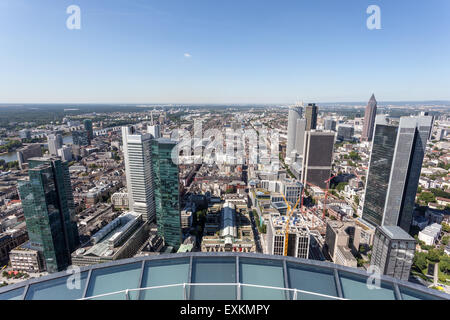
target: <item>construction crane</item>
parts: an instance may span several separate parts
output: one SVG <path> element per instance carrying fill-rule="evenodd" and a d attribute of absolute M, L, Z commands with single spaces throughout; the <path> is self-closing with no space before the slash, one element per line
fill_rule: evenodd
<path fill-rule="evenodd" d="M 287 209 L 287 217 L 285 231 L 284 252 L 284 256 L 287 256 L 288 246 L 289 226 L 290 218 L 292 214 L 295 210 L 299 203 L 301 197 L 298 197 L 298 198 L 294 207 L 291 210 L 291 207 L 282 192 L 280 192 L 288 208 Z"/>
<path fill-rule="evenodd" d="M 330 180 L 331 180 L 335 177 L 337 176 L 335 175 L 333 176 L 323 182 L 327 184 L 325 195 L 323 209 L 322 220 L 326 219 L 325 218 L 325 213 L 327 201 L 329 186 L 329 184 Z"/>

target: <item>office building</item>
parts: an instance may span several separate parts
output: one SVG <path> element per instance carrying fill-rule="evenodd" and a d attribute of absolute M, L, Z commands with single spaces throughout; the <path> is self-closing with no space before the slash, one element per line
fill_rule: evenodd
<path fill-rule="evenodd" d="M 390 276 L 402 280 L 408 280 L 414 257 L 415 247 L 415 240 L 401 228 L 397 226 L 381 226 L 376 229 L 371 259 L 371 265 L 377 266 L 382 274 Z"/>
<path fill-rule="evenodd" d="M 180 205 L 179 192 L 179 169 L 177 164 L 172 160 L 172 152 L 177 145 L 176 141 L 161 138 L 152 140 L 152 156 L 154 183 L 154 193 L 156 209 L 156 220 L 158 228 L 158 235 L 162 237 L 166 245 L 171 246 L 178 249 L 182 241 Z"/>
<path fill-rule="evenodd" d="M 57 150 L 61 148 L 63 145 L 63 139 L 61 134 L 49 134 L 47 138 L 48 140 L 48 146 L 49 154 L 53 156 L 58 156 Z"/>
<path fill-rule="evenodd" d="M 424 242 L 426 245 L 433 246 L 441 235 L 442 228 L 442 224 L 434 223 L 430 225 L 425 227 L 424 229 L 419 232 L 418 237 L 419 240 Z"/>
<path fill-rule="evenodd" d="M 354 127 L 351 125 L 342 125 L 342 124 L 338 127 L 337 134 L 337 139 L 339 139 L 341 141 L 351 141 L 353 140 L 354 132 Z"/>
<path fill-rule="evenodd" d="M 61 157 L 62 161 L 66 161 L 68 162 L 72 161 L 72 150 L 71 146 L 63 146 L 63 147 L 57 150 L 58 156 Z"/>
<path fill-rule="evenodd" d="M 137 132 L 134 126 L 124 126 L 122 129 L 123 149 L 126 175 L 127 186 L 129 198 L 129 209 L 134 212 L 141 213 L 143 221 L 150 221 L 154 220 L 156 216 L 155 211 L 155 204 L 152 171 L 152 149 L 151 145 L 152 139 L 150 134 L 141 134 Z"/>
<path fill-rule="evenodd" d="M 357 254 L 361 245 L 365 246 L 368 249 L 373 242 L 374 232 L 371 228 L 368 228 L 363 224 L 356 220 L 342 221 L 335 221 L 331 220 L 327 222 L 325 242 L 328 253 L 334 263 L 346 266 L 353 267 L 357 267 L 357 261 L 355 257 Z"/>
<path fill-rule="evenodd" d="M 94 137 L 93 131 L 93 127 L 92 120 L 88 119 L 83 120 L 84 128 L 87 134 L 87 138 L 89 142 L 89 146 L 90 145 Z"/>
<path fill-rule="evenodd" d="M 310 236 L 310 232 L 307 226 L 301 217 L 293 216 L 289 222 L 287 255 L 294 257 L 308 259 L 309 254 Z M 286 216 L 281 216 L 275 213 L 270 215 L 267 230 L 267 240 L 268 254 L 275 255 L 284 255 L 287 218 Z"/>
<path fill-rule="evenodd" d="M 336 121 L 330 117 L 329 117 L 324 120 L 324 130 L 329 131 L 336 131 Z"/>
<path fill-rule="evenodd" d="M 14 271 L 37 272 L 41 272 L 45 270 L 45 264 L 43 260 L 41 252 L 35 249 L 30 246 L 30 242 L 26 242 L 13 249 L 9 254 L 10 259 L 11 267 Z"/>
<path fill-rule="evenodd" d="M 115 208 L 128 208 L 129 206 L 129 197 L 127 192 L 117 192 L 111 195 L 111 203 L 114 207 Z"/>
<path fill-rule="evenodd" d="M 377 110 L 377 102 L 373 93 L 372 95 L 365 110 L 364 123 L 361 138 L 362 141 L 372 141 L 373 134 L 374 130 L 375 121 Z"/>
<path fill-rule="evenodd" d="M 72 261 L 73 265 L 84 266 L 106 262 L 110 262 L 116 260 L 130 258 L 134 256 L 149 237 L 149 224 L 144 222 L 141 214 L 134 212 L 125 212 L 102 228 L 97 232 L 80 248 L 72 254 Z"/>
<path fill-rule="evenodd" d="M 31 130 L 27 129 L 23 129 L 19 131 L 19 137 L 22 139 L 31 139 Z"/>
<path fill-rule="evenodd" d="M 306 121 L 306 130 L 309 131 L 315 129 L 316 129 L 317 124 L 318 108 L 315 103 L 309 103 L 306 107 L 305 115 Z"/>
<path fill-rule="evenodd" d="M 154 125 L 149 125 L 147 131 L 149 133 L 152 135 L 153 139 L 157 139 L 161 137 L 160 129 L 160 125 L 156 124 Z"/>
<path fill-rule="evenodd" d="M 86 146 L 90 145 L 90 143 L 87 131 L 73 131 L 72 134 L 73 145 L 78 146 Z"/>
<path fill-rule="evenodd" d="M 294 150 L 296 146 L 297 120 L 301 119 L 302 115 L 302 108 L 297 106 L 291 106 L 290 108 L 289 106 L 288 121 L 288 135 L 287 139 L 286 156 L 288 157 L 292 157 L 292 153 Z"/>
<path fill-rule="evenodd" d="M 303 156 L 304 148 L 305 135 L 306 127 L 306 119 L 297 119 L 296 132 L 295 148 L 299 156 Z"/>
<path fill-rule="evenodd" d="M 63 162 L 58 158 L 31 158 L 29 161 L 29 179 L 18 180 L 18 187 L 27 227 L 30 243 L 30 248 L 42 252 L 44 262 L 48 272 L 55 272 L 63 270 L 70 264 L 70 253 L 74 251 L 79 244 L 79 238 L 76 220 L 74 214 L 74 204 L 72 191 L 67 163 Z"/>
<path fill-rule="evenodd" d="M 408 233 L 412 220 L 415 199 L 427 141 L 431 129 L 432 117 L 428 116 L 408 117 L 401 117 L 398 126 L 389 124 L 386 117 L 381 115 L 376 117 L 372 148 L 367 179 L 363 209 L 362 218 L 375 226 L 399 226 Z"/>
<path fill-rule="evenodd" d="M 330 132 L 308 131 L 305 134 L 305 141 L 302 170 L 302 175 L 301 177 L 303 185 L 309 183 L 325 189 L 327 184 L 324 182 L 331 177 L 332 162 L 333 150 L 335 138 L 335 132 Z"/>
<path fill-rule="evenodd" d="M 40 144 L 31 144 L 17 150 L 17 158 L 21 169 L 24 169 L 24 165 L 27 163 L 28 159 L 35 157 L 41 157 L 42 155 L 42 149 Z"/>
<path fill-rule="evenodd" d="M 287 201 L 294 205 L 301 196 L 303 185 L 298 181 L 294 179 L 286 179 L 281 181 L 281 191 L 282 193 L 285 197 Z"/>

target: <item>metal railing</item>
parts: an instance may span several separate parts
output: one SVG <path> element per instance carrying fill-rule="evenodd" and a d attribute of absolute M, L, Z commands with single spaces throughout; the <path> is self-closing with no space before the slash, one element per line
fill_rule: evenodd
<path fill-rule="evenodd" d="M 242 296 L 241 288 L 257 288 L 275 290 L 284 294 L 285 300 L 311 300 L 307 298 L 301 299 L 301 294 L 314 297 L 317 299 L 349 300 L 334 296 L 292 288 L 285 288 L 252 284 L 236 283 L 181 283 L 177 284 L 173 284 L 141 288 L 127 289 L 117 291 L 78 299 L 79 300 L 91 300 L 111 297 L 111 300 L 122 300 L 120 299 L 130 300 L 134 298 L 130 296 L 130 293 L 137 292 L 139 293 L 137 299 L 141 298 L 141 293 L 153 290 L 178 287 L 183 287 L 183 300 L 189 300 L 190 292 L 190 287 L 199 287 L 220 286 L 235 287 L 236 291 L 240 293 L 236 299 L 240 299 Z M 123 294 L 123 296 L 119 298 L 115 296 Z M 268 297 L 268 299 L 273 299 L 273 297 Z"/>

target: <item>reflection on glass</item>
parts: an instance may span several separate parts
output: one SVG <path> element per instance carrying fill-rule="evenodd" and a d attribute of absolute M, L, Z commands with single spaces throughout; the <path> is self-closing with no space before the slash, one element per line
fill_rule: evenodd
<path fill-rule="evenodd" d="M 75 275 L 63 277 L 34 284 L 30 286 L 27 292 L 25 300 L 73 300 L 82 298 L 86 283 L 88 272 L 82 272 L 79 276 L 79 278 Z"/>
<path fill-rule="evenodd" d="M 403 300 L 443 300 L 439 298 L 428 294 L 419 292 L 403 287 L 399 287 Z"/>
<path fill-rule="evenodd" d="M 170 259 L 172 260 L 149 261 L 145 264 L 141 288 L 174 284 L 188 283 L 189 259 Z M 163 299 L 180 300 L 184 298 L 183 291 L 183 285 L 175 287 L 163 288 L 145 290 L 141 292 L 140 299 L 149 300 L 158 300 Z"/>
<path fill-rule="evenodd" d="M 333 270 L 324 269 L 311 266 L 307 266 L 294 263 L 287 263 L 290 288 L 293 288 L 314 293 L 318 293 L 331 296 L 338 296 L 334 278 L 334 274 Z M 328 299 L 324 297 L 297 292 L 297 299 L 312 300 L 321 299 Z"/>
<path fill-rule="evenodd" d="M 236 283 L 236 269 L 235 258 L 196 258 L 193 260 L 192 281 L 194 283 Z M 237 298 L 236 286 L 191 286 L 190 291 L 190 299 L 195 299 L 200 300 L 204 299 L 215 300 L 232 300 Z"/>
<path fill-rule="evenodd" d="M 381 285 L 379 289 L 369 289 L 368 283 L 373 285 L 372 282 L 368 282 L 367 278 L 343 272 L 339 272 L 344 298 L 355 300 L 395 300 L 395 297 L 393 289 L 391 285 L 381 282 Z"/>
<path fill-rule="evenodd" d="M 87 292 L 86 297 L 104 294 L 127 289 L 139 288 L 139 278 L 141 270 L 141 263 L 133 263 L 135 264 L 130 264 L 98 269 L 92 271 Z M 126 299 L 124 294 L 120 294 L 120 295 L 101 297 L 97 299 L 116 300 Z M 130 299 L 136 299 L 138 293 L 135 291 L 130 293 Z"/>
<path fill-rule="evenodd" d="M 0 300 L 20 300 L 22 297 L 24 291 L 24 287 L 23 287 L 8 291 L 4 293 L 0 294 Z"/>
<path fill-rule="evenodd" d="M 251 284 L 274 287 L 281 288 L 285 288 L 284 284 L 283 267 L 281 262 L 262 259 L 258 259 L 240 258 L 240 282 L 244 284 Z M 285 299 L 289 297 L 289 293 L 285 292 L 284 290 L 243 286 L 241 291 L 242 293 L 242 299 Z"/>

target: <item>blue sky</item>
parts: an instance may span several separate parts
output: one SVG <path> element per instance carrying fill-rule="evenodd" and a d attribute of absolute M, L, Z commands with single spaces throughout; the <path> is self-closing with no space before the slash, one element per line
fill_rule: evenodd
<path fill-rule="evenodd" d="M 450 100 L 450 0 L 397 0 L 393 1 L 335 0 L 94 0 L 0 0 L 0 103 L 293 103 L 296 99 L 319 102 L 367 101 L 373 91 L 379 101 L 412 100 Z M 81 30 L 67 30 L 66 25 L 66 8 L 73 3 L 81 7 Z M 372 3 L 381 7 L 381 30 L 368 30 L 366 26 L 366 9 Z"/>

